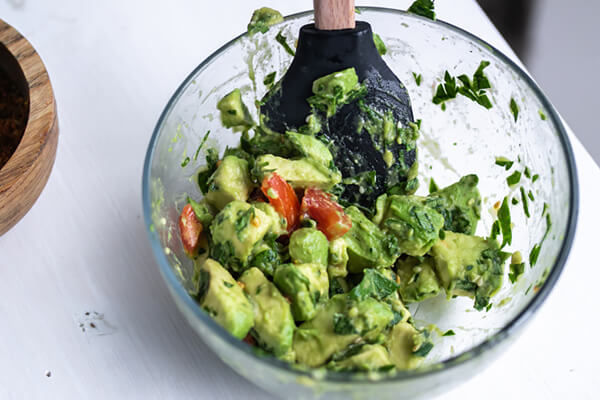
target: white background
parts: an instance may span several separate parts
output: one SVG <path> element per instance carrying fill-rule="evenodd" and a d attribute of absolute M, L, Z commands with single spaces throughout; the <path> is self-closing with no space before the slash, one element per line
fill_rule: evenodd
<path fill-rule="evenodd" d="M 57 398 L 217 398 L 221 399 L 268 398 L 266 394 L 234 373 L 215 356 L 194 333 L 174 306 L 152 257 L 141 216 L 141 174 L 146 147 L 156 120 L 171 94 L 188 73 L 208 55 L 244 29 L 253 9 L 267 4 L 287 14 L 311 8 L 311 1 L 152 1 L 14 0 L 0 2 L 0 16 L 21 31 L 39 51 L 50 73 L 59 109 L 60 137 L 56 163 L 46 189 L 28 215 L 0 240 L 0 399 Z M 580 173 L 581 205 L 578 235 L 568 264 L 553 293 L 519 340 L 497 362 L 466 384 L 447 394 L 443 399 L 565 399 L 591 399 L 599 396 L 597 318 L 600 302 L 597 289 L 600 275 L 596 252 L 600 212 L 598 207 L 600 170 L 572 135 Z M 475 33 L 507 53 L 514 55 L 473 0 L 438 0 L 438 17 Z M 356 2 L 406 9 L 410 0 Z"/>

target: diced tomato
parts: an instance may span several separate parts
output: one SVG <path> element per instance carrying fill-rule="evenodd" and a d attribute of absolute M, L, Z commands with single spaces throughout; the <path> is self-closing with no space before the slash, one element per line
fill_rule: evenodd
<path fill-rule="evenodd" d="M 180 235 L 185 252 L 190 256 L 194 256 L 197 252 L 200 245 L 200 236 L 203 230 L 202 223 L 198 220 L 194 211 L 191 205 L 187 204 L 182 211 L 179 220 Z"/>
<path fill-rule="evenodd" d="M 261 189 L 264 195 L 268 198 L 269 202 L 281 216 L 285 218 L 287 222 L 287 229 L 289 233 L 297 226 L 299 219 L 299 202 L 294 190 L 281 176 L 274 172 L 263 179 Z"/>
<path fill-rule="evenodd" d="M 301 210 L 301 214 L 306 214 L 317 222 L 317 229 L 324 233 L 329 240 L 337 239 L 349 231 L 352 226 L 352 222 L 350 218 L 344 211 L 342 207 L 335 201 L 331 199 L 331 195 L 319 189 L 313 188 L 306 188 L 302 201 Z"/>
<path fill-rule="evenodd" d="M 249 332 L 243 340 L 245 342 L 252 346 L 256 346 L 256 341 L 253 336 L 252 337 L 250 333 Z"/>

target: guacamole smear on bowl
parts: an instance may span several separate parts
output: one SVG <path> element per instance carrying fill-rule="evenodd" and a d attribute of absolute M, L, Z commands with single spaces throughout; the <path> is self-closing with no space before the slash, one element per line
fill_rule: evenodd
<path fill-rule="evenodd" d="M 403 125 L 384 109 L 373 110 L 373 118 L 360 125 L 371 134 L 374 147 L 381 151 L 388 166 L 386 192 L 369 203 L 360 202 L 378 182 L 374 172 L 342 177 L 335 155 L 344 151 L 324 133 L 329 120 L 347 101 L 359 99 L 366 92 L 352 67 L 314 80 L 311 97 L 304 99 L 312 109 L 304 127 L 277 133 L 265 126 L 262 116 L 254 121 L 237 88 L 220 99 L 217 106 L 223 127 L 239 133 L 239 145 L 220 154 L 208 150 L 206 166 L 195 177 L 203 196 L 188 198 L 179 220 L 181 244 L 195 265 L 192 297 L 217 323 L 234 336 L 272 356 L 295 365 L 339 371 L 391 371 L 417 368 L 433 348 L 431 329 L 418 327 L 406 305 L 444 295 L 449 299 L 457 296 L 471 298 L 474 310 L 484 311 L 501 287 L 509 253 L 504 252 L 497 238 L 499 231 L 489 237 L 474 236 L 482 210 L 477 175 L 469 174 L 443 189 L 435 187 L 428 196 L 417 195 L 417 141 L 420 123 Z M 269 9 L 257 10 L 248 31 L 258 35 L 282 20 L 280 15 Z M 270 90 L 278 90 L 276 81 Z"/>

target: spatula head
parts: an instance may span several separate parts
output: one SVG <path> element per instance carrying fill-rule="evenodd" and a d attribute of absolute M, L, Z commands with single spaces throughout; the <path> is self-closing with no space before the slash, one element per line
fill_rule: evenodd
<path fill-rule="evenodd" d="M 369 23 L 357 21 L 355 29 L 324 31 L 315 29 L 314 23 L 301 27 L 296 54 L 291 65 L 274 92 L 266 95 L 260 110 L 268 127 L 277 132 L 297 129 L 306 123 L 306 118 L 312 111 L 306 99 L 313 95 L 312 88 L 313 81 L 324 76 L 353 66 L 361 83 L 366 86 L 366 94 L 339 108 L 335 114 L 329 118 L 323 115 L 324 124 L 320 133 L 333 143 L 332 149 L 335 163 L 344 178 L 372 176 L 369 172 L 374 171 L 376 178 L 360 185 L 352 184 L 346 185 L 341 196 L 342 200 L 370 207 L 378 195 L 387 192 L 402 193 L 410 191 L 409 170 L 416 160 L 416 148 L 413 141 L 406 140 L 410 133 L 413 116 L 409 95 L 405 87 L 384 62 L 376 49 Z M 395 132 L 388 135 L 388 141 L 383 136 L 383 127 L 389 130 L 391 123 Z"/>

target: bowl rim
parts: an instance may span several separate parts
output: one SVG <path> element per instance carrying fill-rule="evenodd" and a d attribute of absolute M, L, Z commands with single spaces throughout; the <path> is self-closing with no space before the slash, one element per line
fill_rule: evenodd
<path fill-rule="evenodd" d="M 172 269 L 156 233 L 152 228 L 152 214 L 150 196 L 150 171 L 156 143 L 161 128 L 173 105 L 197 74 L 232 44 L 245 36 L 246 31 L 226 43 L 211 54 L 194 69 L 178 87 L 163 110 L 158 120 L 149 143 L 144 165 L 142 183 L 142 201 L 147 234 L 160 270 L 168 285 L 172 288 L 171 292 L 222 340 L 242 351 L 260 362 L 294 375 L 325 382 L 351 384 L 384 383 L 405 381 L 438 373 L 476 359 L 483 353 L 504 341 L 527 323 L 543 303 L 556 283 L 564 267 L 571 249 L 575 234 L 579 209 L 579 187 L 574 154 L 565 128 L 556 110 L 532 78 L 517 63 L 490 44 L 464 29 L 439 19 L 431 20 L 402 10 L 383 7 L 356 7 L 362 11 L 369 11 L 396 14 L 439 25 L 463 36 L 489 51 L 515 71 L 533 91 L 548 114 L 548 120 L 555 126 L 568 167 L 570 208 L 567 218 L 567 227 L 562 245 L 555 262 L 539 291 L 535 293 L 524 308 L 498 331 L 477 345 L 442 361 L 414 370 L 396 371 L 392 374 L 382 374 L 375 379 L 368 373 L 338 372 L 327 370 L 323 377 L 315 377 L 315 371 L 321 371 L 323 367 L 312 369 L 292 365 L 271 356 L 257 355 L 253 347 L 231 335 L 200 308 L 183 287 Z M 314 14 L 312 10 L 287 15 L 284 22 Z"/>

